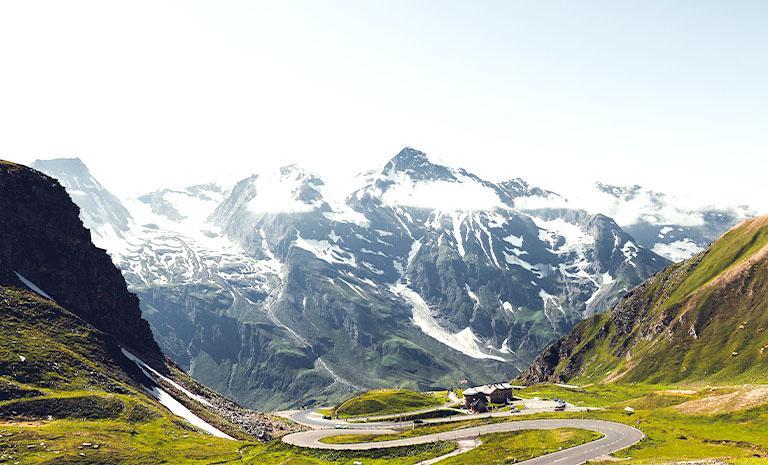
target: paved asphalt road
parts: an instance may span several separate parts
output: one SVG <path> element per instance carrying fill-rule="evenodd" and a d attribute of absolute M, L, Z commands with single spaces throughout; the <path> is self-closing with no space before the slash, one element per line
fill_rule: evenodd
<path fill-rule="evenodd" d="M 402 422 L 392 421 L 386 421 L 371 423 L 356 423 L 343 420 L 326 420 L 315 410 L 312 409 L 289 412 L 285 412 L 284 416 L 297 423 L 316 429 L 332 429 L 338 426 L 343 426 L 347 429 L 395 428 L 413 426 L 411 421 Z M 432 424 L 437 423 L 443 423 L 476 419 L 492 417 L 494 418 L 513 417 L 517 417 L 549 412 L 553 411 L 553 407 L 545 407 L 541 408 L 528 408 L 515 413 L 509 412 L 498 412 L 466 415 L 458 414 L 456 416 L 447 418 L 425 419 L 424 422 Z M 567 412 L 584 411 L 589 411 L 595 409 L 584 407 L 577 407 L 569 404 L 567 408 Z"/>
<path fill-rule="evenodd" d="M 365 450 L 417 445 L 439 441 L 455 441 L 473 438 L 485 434 L 537 429 L 575 428 L 596 431 L 604 435 L 602 439 L 520 463 L 527 465 L 555 464 L 560 465 L 578 465 L 594 458 L 626 448 L 640 441 L 644 436 L 639 430 L 622 424 L 599 420 L 559 419 L 550 420 L 526 420 L 492 424 L 441 433 L 381 442 L 346 444 L 329 444 L 320 442 L 321 438 L 342 434 L 392 434 L 393 430 L 381 429 L 370 429 L 373 425 L 367 425 L 367 429 L 358 428 L 346 431 L 321 429 L 287 435 L 282 439 L 286 443 L 301 447 L 331 450 Z"/>

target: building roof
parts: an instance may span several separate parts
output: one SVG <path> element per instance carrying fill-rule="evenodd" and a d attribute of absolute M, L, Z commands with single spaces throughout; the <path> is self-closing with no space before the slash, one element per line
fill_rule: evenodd
<path fill-rule="evenodd" d="M 509 383 L 492 383 L 494 384 L 489 384 L 470 388 L 463 391 L 463 396 L 472 396 L 481 393 L 485 395 L 489 395 L 498 390 L 509 390 L 514 389 L 519 387 L 514 386 Z"/>

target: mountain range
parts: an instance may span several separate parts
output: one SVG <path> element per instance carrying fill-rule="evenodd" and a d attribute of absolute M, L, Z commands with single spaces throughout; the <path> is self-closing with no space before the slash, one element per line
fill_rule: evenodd
<path fill-rule="evenodd" d="M 200 382 L 251 407 L 267 409 L 334 400 L 352 391 L 391 385 L 421 389 L 454 386 L 464 379 L 477 383 L 517 377 L 542 349 L 584 320 L 609 309 L 625 294 L 678 259 L 691 255 L 747 214 L 740 210 L 686 211 L 689 219 L 675 223 L 681 211 L 661 195 L 648 190 L 598 184 L 595 190 L 612 199 L 612 215 L 634 208 L 642 214 L 623 216 L 621 225 L 603 213 L 571 207 L 565 197 L 516 179 L 494 183 L 463 170 L 435 164 L 423 153 L 407 147 L 381 168 L 361 176 L 355 190 L 340 194 L 322 179 L 295 166 L 249 176 L 230 188 L 211 184 L 160 190 L 122 202 L 101 185 L 78 159 L 39 160 L 32 166 L 58 179 L 81 210 L 80 216 L 95 244 L 106 249 L 141 302 L 141 310 L 162 350 Z"/>

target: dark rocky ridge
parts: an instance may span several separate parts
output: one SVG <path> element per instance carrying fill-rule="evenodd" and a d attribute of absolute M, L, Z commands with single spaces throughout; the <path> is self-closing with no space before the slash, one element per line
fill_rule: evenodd
<path fill-rule="evenodd" d="M 122 275 L 105 252 L 92 244 L 90 234 L 79 218 L 80 211 L 58 181 L 31 168 L 0 160 L 0 209 L 2 216 L 0 223 L 0 285 L 23 286 L 16 274 L 20 274 L 41 288 L 61 305 L 99 329 L 110 334 L 119 342 L 159 366 L 163 366 L 163 355 L 154 339 L 148 324 L 141 316 L 138 297 L 128 291 Z"/>

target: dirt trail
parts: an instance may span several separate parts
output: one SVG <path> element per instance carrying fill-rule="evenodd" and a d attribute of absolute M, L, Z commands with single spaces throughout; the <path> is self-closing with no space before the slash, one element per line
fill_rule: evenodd
<path fill-rule="evenodd" d="M 689 414 L 709 414 L 734 412 L 768 404 L 768 386 L 762 385 L 758 386 L 745 386 L 733 392 L 722 394 L 716 394 L 702 398 L 685 402 L 674 407 L 678 411 Z"/>

